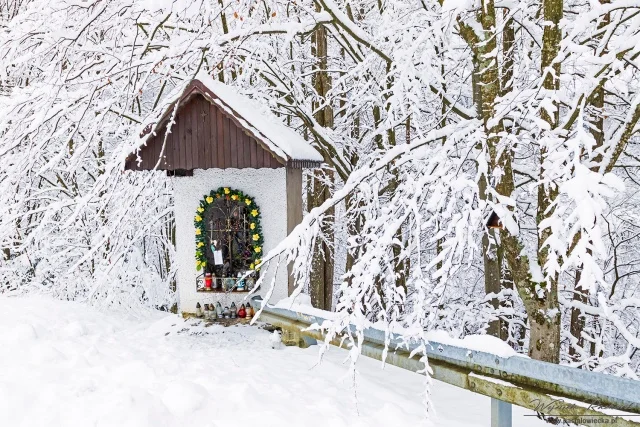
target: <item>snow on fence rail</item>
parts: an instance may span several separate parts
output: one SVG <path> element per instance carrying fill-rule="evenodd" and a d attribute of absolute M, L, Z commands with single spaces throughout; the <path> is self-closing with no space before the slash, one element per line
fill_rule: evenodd
<path fill-rule="evenodd" d="M 511 427 L 511 404 L 521 406 L 538 412 L 548 418 L 560 418 L 577 424 L 590 425 L 595 424 L 615 424 L 619 426 L 640 426 L 640 381 L 632 380 L 516 356 L 507 357 L 432 341 L 426 346 L 429 365 L 433 371 L 433 378 L 492 398 L 492 427 Z M 308 329 L 312 324 L 322 325 L 326 318 L 313 314 L 265 305 L 260 297 L 253 297 L 255 307 L 262 307 L 261 320 L 270 323 L 298 336 L 325 339 L 321 331 Z M 423 364 L 416 358 L 409 358 L 410 352 L 418 347 L 418 343 L 400 346 L 401 340 L 396 336 L 392 336 L 385 362 L 406 369 L 417 372 L 423 369 Z M 370 328 L 364 331 L 363 355 L 382 360 L 385 340 L 383 331 Z M 613 414 L 605 408 L 625 412 Z M 340 346 L 340 340 L 333 340 L 332 344 Z M 310 309 L 315 313 L 320 313 L 315 309 Z"/>

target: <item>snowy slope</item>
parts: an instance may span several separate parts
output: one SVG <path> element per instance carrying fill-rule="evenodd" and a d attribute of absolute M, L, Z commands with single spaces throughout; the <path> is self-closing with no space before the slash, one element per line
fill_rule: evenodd
<path fill-rule="evenodd" d="M 253 327 L 207 328 L 172 315 L 145 313 L 139 320 L 122 313 L 102 313 L 77 303 L 56 301 L 41 297 L 0 298 L 0 412 L 0 426 L 16 426 L 205 426 L 251 425 L 270 426 L 375 426 L 426 425 L 422 403 L 423 377 L 391 366 L 382 370 L 379 362 L 361 358 L 356 389 L 346 375 L 345 351 L 332 347 L 321 364 L 317 364 L 317 347 L 304 350 L 294 348 L 272 349 L 271 334 Z M 435 426 L 489 426 L 489 399 L 436 382 L 432 393 L 436 409 Z M 513 422 L 519 426 L 545 425 L 516 408 Z"/>

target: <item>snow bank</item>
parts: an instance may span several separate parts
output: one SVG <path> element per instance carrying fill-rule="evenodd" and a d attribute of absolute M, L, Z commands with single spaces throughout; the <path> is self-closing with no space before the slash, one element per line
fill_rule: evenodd
<path fill-rule="evenodd" d="M 368 427 L 401 425 L 426 426 L 422 403 L 423 377 L 391 366 L 382 369 L 379 362 L 364 358 L 359 361 L 356 389 L 343 364 L 346 350 L 332 348 L 324 355 L 323 364 L 318 364 L 318 347 L 304 350 L 288 347 L 272 350 L 271 334 L 255 327 L 204 327 L 201 322 L 161 313 L 146 313 L 136 319 L 124 313 L 102 312 L 80 304 L 37 297 L 11 298 L 0 296 L 0 410 L 0 425 L 13 427 L 56 426 L 136 427 L 257 425 L 261 426 Z M 439 415 L 433 420 L 436 426 L 467 427 L 488 426 L 490 399 L 438 383 L 431 394 Z M 519 426 L 544 425 L 518 415 L 517 409 L 514 416 Z M 465 411 L 459 411 L 460 400 L 464 400 Z"/>
<path fill-rule="evenodd" d="M 329 320 L 334 320 L 340 318 L 337 313 L 314 308 L 311 303 L 311 297 L 307 294 L 301 293 L 295 297 L 288 297 L 280 300 L 273 306 L 276 308 L 287 309 L 295 312 L 318 317 Z"/>
<path fill-rule="evenodd" d="M 437 342 L 441 344 L 449 345 L 487 353 L 506 358 L 516 356 L 527 357 L 518 353 L 511 347 L 507 343 L 496 337 L 488 335 L 468 335 L 461 339 L 451 337 L 446 331 L 437 330 L 427 332 L 426 337 L 431 342 Z"/>

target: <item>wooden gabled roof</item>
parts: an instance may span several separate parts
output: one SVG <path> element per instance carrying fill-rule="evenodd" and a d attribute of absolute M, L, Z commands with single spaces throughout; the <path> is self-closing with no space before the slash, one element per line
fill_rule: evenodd
<path fill-rule="evenodd" d="M 149 124 L 141 135 L 142 145 L 137 153 L 133 153 L 126 159 L 125 170 L 186 170 L 216 168 L 276 168 L 286 166 L 296 168 L 313 168 L 321 166 L 322 158 L 301 136 L 289 129 L 274 116 L 260 110 L 254 101 L 237 94 L 233 89 L 206 76 L 199 76 L 185 87 L 180 96 L 165 111 L 156 124 Z M 166 129 L 177 105 L 175 116 L 169 135 Z"/>

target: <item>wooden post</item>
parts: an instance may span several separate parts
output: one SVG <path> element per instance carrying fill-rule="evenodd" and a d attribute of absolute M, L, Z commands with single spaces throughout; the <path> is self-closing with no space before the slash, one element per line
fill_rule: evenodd
<path fill-rule="evenodd" d="M 286 183 L 287 205 L 287 235 L 302 221 L 302 170 L 287 166 L 286 171 Z M 291 264 L 287 265 L 288 277 L 288 295 L 291 295 L 295 287 L 295 283 Z"/>

